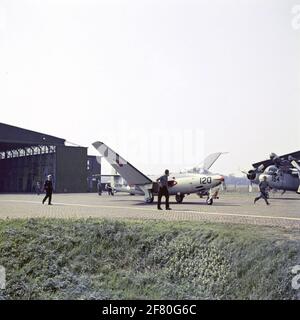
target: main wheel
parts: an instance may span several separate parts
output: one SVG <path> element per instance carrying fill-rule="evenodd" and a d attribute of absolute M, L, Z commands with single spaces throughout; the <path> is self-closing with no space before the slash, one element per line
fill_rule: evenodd
<path fill-rule="evenodd" d="M 154 199 L 154 197 L 152 194 L 151 198 L 147 198 L 146 201 L 146 203 L 153 203 Z"/>
<path fill-rule="evenodd" d="M 213 203 L 213 199 L 212 198 L 208 198 L 206 201 L 207 205 L 212 205 Z"/>
<path fill-rule="evenodd" d="M 182 203 L 184 196 L 183 194 L 178 194 L 180 195 L 176 194 L 175 198 L 177 203 Z"/>

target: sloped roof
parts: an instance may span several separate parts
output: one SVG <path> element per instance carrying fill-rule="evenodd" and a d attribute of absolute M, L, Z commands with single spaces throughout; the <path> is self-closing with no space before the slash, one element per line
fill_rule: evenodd
<path fill-rule="evenodd" d="M 63 146 L 65 143 L 65 139 L 59 138 L 49 135 L 42 133 L 37 132 L 6 124 L 0 122 L 0 151 L 4 151 L 12 149 L 15 149 L 28 146 L 46 145 L 50 145 Z"/>

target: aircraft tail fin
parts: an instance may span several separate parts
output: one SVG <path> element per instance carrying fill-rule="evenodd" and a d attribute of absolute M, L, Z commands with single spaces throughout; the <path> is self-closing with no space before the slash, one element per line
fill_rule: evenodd
<path fill-rule="evenodd" d="M 129 185 L 144 185 L 152 183 L 153 181 L 133 166 L 118 154 L 102 142 L 97 141 L 92 144 L 94 147 L 105 159 L 120 175 L 123 179 L 124 178 Z"/>
<path fill-rule="evenodd" d="M 202 173 L 209 172 L 209 170 L 212 166 L 222 154 L 226 154 L 228 152 L 218 152 L 210 154 L 209 154 L 201 163 L 196 166 L 188 168 L 186 168 L 182 171 L 180 172 L 198 173 Z"/>
<path fill-rule="evenodd" d="M 226 154 L 228 152 L 215 152 L 210 154 L 204 159 L 203 163 L 199 165 L 199 168 L 203 169 L 204 171 L 208 171 L 212 166 L 219 158 L 222 154 Z"/>
<path fill-rule="evenodd" d="M 222 154 L 225 154 L 225 152 L 215 152 L 217 153 L 213 153 L 207 156 L 204 160 L 202 168 L 203 168 L 203 169 L 208 171 L 212 166 L 218 159 Z"/>

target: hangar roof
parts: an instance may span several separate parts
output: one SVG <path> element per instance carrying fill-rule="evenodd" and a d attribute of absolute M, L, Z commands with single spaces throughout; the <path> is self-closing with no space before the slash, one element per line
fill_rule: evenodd
<path fill-rule="evenodd" d="M 53 136 L 33 131 L 24 129 L 19 127 L 8 125 L 9 124 L 0 123 L 0 151 L 3 151 L 15 149 L 23 147 L 42 145 L 48 145 L 65 146 L 65 139 L 58 138 Z"/>

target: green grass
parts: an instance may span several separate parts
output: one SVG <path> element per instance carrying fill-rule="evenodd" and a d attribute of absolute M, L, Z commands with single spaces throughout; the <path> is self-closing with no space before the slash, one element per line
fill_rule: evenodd
<path fill-rule="evenodd" d="M 79 220 L 32 219 L 28 220 L 6 220 L 0 222 L 0 264 L 6 268 L 7 278 L 7 289 L 0 291 L 0 298 L 9 299 L 297 299 L 297 292 L 291 288 L 292 275 L 291 268 L 300 262 L 300 237 L 298 232 L 274 228 L 197 222 L 125 221 L 95 220 L 97 219 Z"/>

